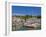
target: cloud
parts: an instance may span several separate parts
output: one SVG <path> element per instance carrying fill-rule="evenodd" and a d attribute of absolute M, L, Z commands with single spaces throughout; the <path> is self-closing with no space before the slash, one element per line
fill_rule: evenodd
<path fill-rule="evenodd" d="M 17 16 L 21 15 L 19 16 L 24 16 L 25 14 L 16 13 L 12 13 L 13 16 L 17 15 Z"/>

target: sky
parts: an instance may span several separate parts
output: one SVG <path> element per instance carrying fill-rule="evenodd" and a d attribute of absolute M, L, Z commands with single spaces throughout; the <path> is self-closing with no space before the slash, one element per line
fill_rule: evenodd
<path fill-rule="evenodd" d="M 13 17 L 15 15 L 22 15 L 20 16 L 27 15 L 38 16 L 42 15 L 41 14 L 41 7 L 37 7 L 29 6 L 31 7 L 27 6 L 12 6 L 12 13 Z"/>

